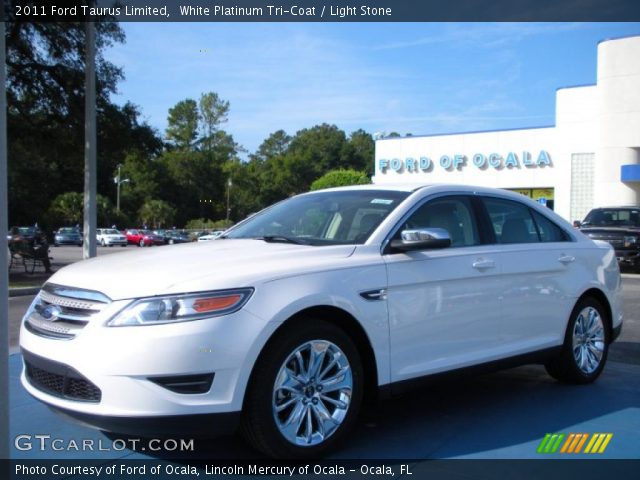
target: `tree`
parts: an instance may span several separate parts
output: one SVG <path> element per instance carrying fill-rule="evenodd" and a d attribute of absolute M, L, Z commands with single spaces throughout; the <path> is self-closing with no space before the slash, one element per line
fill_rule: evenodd
<path fill-rule="evenodd" d="M 313 190 L 344 186 L 370 184 L 371 182 L 368 176 L 362 172 L 349 169 L 340 169 L 327 172 L 326 174 L 314 181 L 311 185 L 310 189 Z"/>
<path fill-rule="evenodd" d="M 199 103 L 199 113 L 202 124 L 201 129 L 203 130 L 201 141 L 205 146 L 206 150 L 211 150 L 216 143 L 215 133 L 218 132 L 218 126 L 222 123 L 226 122 L 229 109 L 229 102 L 221 100 L 217 93 L 209 92 L 201 95 Z"/>
<path fill-rule="evenodd" d="M 71 225 L 81 224 L 83 219 L 84 203 L 83 193 L 77 192 L 66 192 L 59 195 L 51 202 L 46 220 L 49 225 L 55 227 L 59 226 L 60 224 Z M 102 195 L 98 194 L 96 199 L 97 207 L 97 216 L 99 225 L 110 225 L 120 218 L 115 212 L 113 206 L 108 198 Z"/>
<path fill-rule="evenodd" d="M 172 224 L 176 211 L 173 206 L 162 200 L 154 199 L 146 201 L 140 210 L 139 215 L 142 224 L 146 225 L 150 225 L 155 229 Z"/>
<path fill-rule="evenodd" d="M 334 125 L 323 124 L 311 128 L 298 131 L 289 143 L 285 153 L 271 157 L 265 164 L 262 175 L 262 180 L 266 181 L 268 186 L 262 198 L 271 202 L 279 200 L 296 193 L 307 191 L 314 180 L 331 169 L 342 167 L 341 154 L 346 142 L 346 134 Z"/>
<path fill-rule="evenodd" d="M 279 130 L 269 135 L 268 139 L 265 139 L 254 154 L 250 155 L 251 161 L 262 163 L 266 162 L 277 156 L 283 155 L 287 150 L 292 139 L 284 130 Z"/>
<path fill-rule="evenodd" d="M 134 219 L 138 217 L 139 207 L 148 200 L 155 198 L 162 198 L 162 193 L 171 187 L 164 164 L 158 158 L 151 158 L 139 152 L 135 152 L 126 156 L 120 171 L 121 179 L 129 179 L 128 183 L 123 183 L 120 188 L 120 202 L 121 210 L 125 212 L 128 217 Z M 115 195 L 118 187 L 112 181 L 117 175 L 117 167 L 107 176 L 111 181 L 109 189 Z"/>
<path fill-rule="evenodd" d="M 51 204 L 50 209 L 53 216 L 59 218 L 66 224 L 79 224 L 83 218 L 83 194 L 79 192 L 67 192 L 57 196 Z"/>
<path fill-rule="evenodd" d="M 65 192 L 82 191 L 84 183 L 84 87 L 85 23 L 25 22 L 8 11 L 6 20 L 8 128 L 9 215 L 12 223 L 32 223 L 37 220 L 44 226 L 47 211 L 52 199 Z M 124 42 L 124 34 L 118 23 L 111 21 L 100 21 L 96 24 L 96 72 L 98 140 L 100 147 L 98 153 L 98 191 L 115 196 L 111 173 L 129 152 L 138 151 L 146 155 L 155 155 L 162 144 L 152 129 L 138 120 L 139 114 L 135 106 L 129 103 L 121 107 L 110 102 L 110 95 L 116 92 L 117 84 L 123 77 L 122 70 L 105 59 L 104 52 L 112 44 Z"/>
<path fill-rule="evenodd" d="M 166 131 L 166 139 L 170 142 L 179 150 L 187 150 L 191 149 L 197 137 L 198 131 L 198 124 L 200 117 L 198 110 L 197 103 L 192 99 L 187 99 L 179 102 L 173 107 L 169 109 L 168 124 Z"/>
<path fill-rule="evenodd" d="M 372 135 L 361 129 L 352 132 L 341 154 L 345 166 L 360 171 L 367 172 L 373 175 L 375 156 L 375 144 Z"/>

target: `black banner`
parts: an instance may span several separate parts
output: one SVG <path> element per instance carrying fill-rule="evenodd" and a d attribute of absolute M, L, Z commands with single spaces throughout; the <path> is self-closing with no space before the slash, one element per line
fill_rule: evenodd
<path fill-rule="evenodd" d="M 577 478 L 584 480 L 611 478 L 618 480 L 635 479 L 640 468 L 640 460 L 406 460 L 335 460 L 283 462 L 274 461 L 246 460 L 211 461 L 201 460 L 170 462 L 162 460 L 121 460 L 0 460 L 2 478 L 47 480 L 68 478 L 81 479 L 155 479 L 178 478 L 186 480 L 206 478 L 210 479 L 252 477 L 305 479 L 310 478 L 389 479 L 400 478 L 413 480 L 426 479 L 434 480 L 479 479 L 528 479 L 563 480 Z"/>
<path fill-rule="evenodd" d="M 636 21 L 640 20 L 640 3 L 636 0 L 406 0 L 221 0 L 96 0 L 92 1 L 8 0 L 5 5 L 5 12 L 11 20 L 36 22 L 59 21 L 76 21 L 106 19 L 122 21 L 149 22 L 433 22 L 456 21 Z"/>

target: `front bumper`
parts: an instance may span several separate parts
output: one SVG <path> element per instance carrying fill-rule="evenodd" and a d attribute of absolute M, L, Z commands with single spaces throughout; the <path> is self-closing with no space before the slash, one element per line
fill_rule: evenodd
<path fill-rule="evenodd" d="M 127 245 L 128 243 L 126 239 L 120 239 L 122 240 L 105 238 L 104 241 L 107 246 L 120 245 Z"/>
<path fill-rule="evenodd" d="M 240 424 L 241 412 L 230 412 L 222 413 L 164 416 L 131 417 L 125 416 L 108 416 L 96 414 L 88 414 L 49 405 L 50 409 L 55 413 L 76 423 L 108 432 L 127 435 L 137 435 L 145 437 L 158 437 L 170 435 L 180 435 L 203 436 L 209 437 L 234 433 Z"/>
<path fill-rule="evenodd" d="M 179 427 L 183 424 L 177 417 L 185 417 L 184 426 L 188 431 L 188 417 L 223 413 L 223 424 L 231 424 L 230 419 L 242 409 L 244 391 L 254 362 L 270 331 L 270 324 L 246 311 L 242 310 L 231 315 L 188 322 L 151 326 L 121 327 L 105 327 L 106 318 L 92 320 L 73 339 L 55 339 L 42 336 L 27 328 L 23 322 L 20 335 L 20 346 L 24 353 L 21 383 L 30 394 L 57 410 L 84 422 L 104 429 L 125 433 L 122 426 L 138 424 L 148 430 L 155 419 L 168 421 L 164 428 L 173 425 Z M 210 387 L 206 392 L 186 393 L 173 391 L 160 381 L 167 377 L 207 375 L 214 376 Z M 80 388 L 97 388 L 100 394 L 85 398 L 69 392 L 63 387 L 50 388 L 51 382 L 65 382 L 68 378 L 85 383 Z M 33 367 L 34 358 L 46 361 L 37 365 L 40 377 L 35 381 Z M 137 427 L 131 426 L 131 433 L 140 433 Z"/>
<path fill-rule="evenodd" d="M 83 243 L 81 239 L 59 238 L 55 238 L 53 242 L 57 245 L 82 245 L 82 242 Z"/>

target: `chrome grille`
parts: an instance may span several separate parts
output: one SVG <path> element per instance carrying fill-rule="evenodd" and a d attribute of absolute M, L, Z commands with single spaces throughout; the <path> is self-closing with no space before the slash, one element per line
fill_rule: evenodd
<path fill-rule="evenodd" d="M 597 233 L 589 233 L 588 235 L 591 239 L 596 240 L 602 240 L 607 242 L 611 244 L 614 248 L 619 247 L 623 247 L 624 243 L 624 239 L 622 235 L 617 234 Z"/>
<path fill-rule="evenodd" d="M 31 313 L 25 320 L 25 327 L 34 334 L 49 338 L 60 339 L 73 339 L 91 319 L 110 304 L 110 299 L 99 292 L 77 289 L 48 284 L 41 290 Z"/>

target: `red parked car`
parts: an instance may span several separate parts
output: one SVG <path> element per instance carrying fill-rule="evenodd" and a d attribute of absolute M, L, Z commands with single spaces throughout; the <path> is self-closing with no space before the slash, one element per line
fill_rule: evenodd
<path fill-rule="evenodd" d="M 162 245 L 165 243 L 163 237 L 156 235 L 149 231 L 145 230 L 134 229 L 130 229 L 123 232 L 127 239 L 127 244 L 134 244 L 140 246 L 140 247 L 156 245 Z"/>

